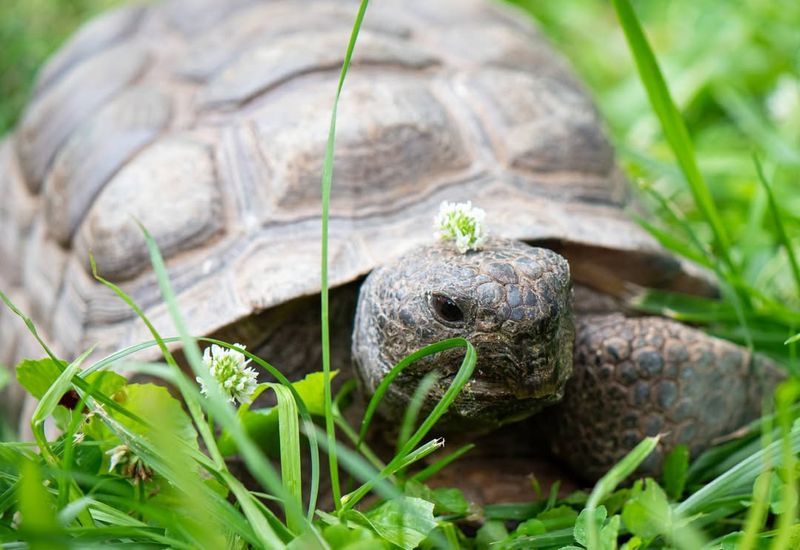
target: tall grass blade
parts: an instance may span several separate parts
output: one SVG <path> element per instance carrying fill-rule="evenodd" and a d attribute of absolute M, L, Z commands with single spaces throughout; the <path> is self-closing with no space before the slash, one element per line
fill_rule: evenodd
<path fill-rule="evenodd" d="M 775 392 L 775 403 L 778 422 L 781 432 L 780 446 L 781 450 L 782 470 L 781 510 L 777 523 L 777 535 L 773 542 L 771 548 L 775 550 L 783 550 L 795 545 L 797 541 L 792 542 L 792 535 L 796 527 L 798 504 L 797 471 L 797 451 L 793 449 L 791 437 L 793 416 L 791 410 L 793 405 L 800 396 L 800 383 L 795 379 L 790 379 L 780 385 Z"/>
<path fill-rule="evenodd" d="M 666 139 L 676 157 L 698 207 L 711 228 L 715 242 L 715 250 L 732 275 L 736 274 L 737 270 L 729 252 L 730 245 L 726 230 L 718 213 L 710 192 L 697 164 L 691 139 L 682 117 L 672 98 L 657 62 L 629 0 L 611 0 L 615 9 L 652 106 L 659 120 Z"/>
<path fill-rule="evenodd" d="M 61 365 L 59 360 L 56 356 L 40 336 L 32 320 L 16 307 L 6 294 L 0 291 L 0 298 L 11 311 L 21 318 L 28 329 L 48 356 L 60 369 Z"/>
<path fill-rule="evenodd" d="M 786 232 L 782 214 L 778 206 L 770 184 L 764 174 L 762 165 L 757 156 L 753 157 L 759 181 L 767 196 L 767 201 L 777 232 L 779 241 L 786 252 L 798 295 L 800 297 L 800 266 L 797 259 L 792 245 Z"/>
<path fill-rule="evenodd" d="M 297 405 L 291 392 L 288 388 L 279 384 L 270 384 L 269 387 L 277 394 L 277 404 L 279 419 L 280 461 L 282 482 L 288 493 L 299 502 L 302 502 L 302 483 L 300 445 L 300 436 Z M 301 520 L 293 515 L 293 508 L 287 508 L 287 523 L 290 530 L 294 532 L 302 532 L 303 524 Z"/>
<path fill-rule="evenodd" d="M 763 470 L 763 464 L 769 464 L 780 465 L 782 461 L 781 449 L 784 441 L 775 441 L 759 451 L 752 454 L 701 488 L 684 501 L 677 505 L 676 510 L 687 517 L 708 510 L 717 501 L 745 487 L 749 487 Z M 789 433 L 788 440 L 791 452 L 795 453 L 800 452 L 800 425 L 795 424 Z"/>
<path fill-rule="evenodd" d="M 213 338 L 204 337 L 197 340 L 218 345 L 241 353 L 266 370 L 273 376 L 291 393 L 304 424 L 303 428 L 309 444 L 311 465 L 311 484 L 307 516 L 308 521 L 310 522 L 316 509 L 319 487 L 320 470 L 319 465 L 319 450 L 316 430 L 310 430 L 314 423 L 307 406 L 290 381 L 278 370 L 270 364 L 259 357 L 244 349 Z"/>
<path fill-rule="evenodd" d="M 636 469 L 652 452 L 658 444 L 659 436 L 645 438 L 621 460 L 608 471 L 595 485 L 584 508 L 588 516 L 586 524 L 587 528 L 588 548 L 599 548 L 599 534 L 594 517 L 595 512 L 599 504 L 624 480 L 633 473 Z"/>
<path fill-rule="evenodd" d="M 425 399 L 438 380 L 438 373 L 434 371 L 425 375 L 415 390 L 403 416 L 396 444 L 396 450 L 399 451 L 410 437 Z"/>
<path fill-rule="evenodd" d="M 376 389 L 367 406 L 363 417 L 359 434 L 359 444 L 365 440 L 371 422 L 383 397 L 391 384 L 400 373 L 406 368 L 418 360 L 442 351 L 459 347 L 472 347 L 469 342 L 462 338 L 454 338 L 435 343 L 418 350 L 404 358 L 388 372 Z M 465 362 L 468 355 L 465 355 Z"/>
<path fill-rule="evenodd" d="M 355 45 L 369 0 L 362 0 L 353 26 L 341 70 L 331 114 L 329 130 L 324 160 L 321 187 L 322 196 L 321 289 L 321 332 L 322 358 L 324 377 L 325 422 L 329 453 L 329 465 L 334 505 L 337 511 L 341 506 L 341 491 L 338 473 L 335 440 L 335 431 L 332 408 L 332 399 L 330 357 L 328 270 L 329 213 L 337 114 L 340 96 L 350 64 Z"/>
<path fill-rule="evenodd" d="M 50 417 L 64 394 L 71 389 L 73 379 L 77 374 L 82 363 L 93 350 L 91 347 L 65 368 L 38 403 L 31 418 L 31 426 L 35 440 L 39 446 L 43 456 L 49 464 L 54 465 L 58 461 L 51 448 L 44 432 L 44 426 L 46 419 Z"/>
<path fill-rule="evenodd" d="M 475 444 L 470 443 L 463 446 L 411 476 L 409 479 L 422 482 L 440 471 L 445 467 L 453 462 L 474 448 L 475 448 Z"/>
<path fill-rule="evenodd" d="M 209 411 L 232 436 L 241 452 L 248 469 L 261 484 L 284 502 L 284 506 L 300 508 L 300 503 L 290 496 L 283 487 L 274 468 L 247 435 L 221 391 L 218 384 L 204 365 L 197 342 L 190 335 L 177 305 L 177 300 L 171 285 L 163 259 L 155 241 L 143 226 L 140 226 L 144 234 L 151 261 L 163 297 L 173 322 L 180 336 L 183 351 L 195 375 L 203 380 L 208 392 L 208 398 L 202 401 Z M 283 543 L 260 513 L 254 514 L 252 507 L 245 507 L 245 511 L 262 543 L 269 547 L 282 547 Z M 207 423 L 200 419 L 196 423 L 216 464 L 227 473 L 223 460 Z M 197 418 L 198 395 L 184 396 L 193 418 Z M 251 494 L 239 494 L 247 500 Z M 306 523 L 306 527 L 313 532 L 313 527 Z"/>
<path fill-rule="evenodd" d="M 174 385 L 181 389 L 181 394 L 214 462 L 214 469 L 224 480 L 239 501 L 246 515 L 254 527 L 256 533 L 262 543 L 280 544 L 280 540 L 251 501 L 252 496 L 239 481 L 228 473 L 223 459 L 217 448 L 215 438 L 204 418 L 199 403 L 199 398 L 195 388 L 187 387 L 182 371 L 166 346 L 166 342 L 160 335 L 143 311 L 121 288 L 98 275 L 93 257 L 89 256 L 93 274 L 97 280 L 109 288 L 133 310 L 153 335 L 155 343 L 170 366 L 174 374 L 171 378 Z M 140 226 L 144 234 L 151 256 L 151 260 L 160 285 L 170 285 L 162 262 L 160 266 L 156 265 L 154 255 L 160 259 L 160 253 L 151 237 L 144 227 Z M 213 390 L 219 391 L 207 372 L 204 371 L 206 387 L 213 386 Z M 164 295 L 172 315 L 179 315 L 177 308 Z M 217 407 L 224 410 L 227 405 L 222 397 L 217 395 Z M 186 339 L 183 335 L 176 340 L 185 344 Z M 165 286 L 161 286 L 163 294 Z"/>
<path fill-rule="evenodd" d="M 466 347 L 466 352 L 459 369 L 445 393 L 425 419 L 394 457 L 379 474 L 383 476 L 390 475 L 401 469 L 408 455 L 414 453 L 414 449 L 444 414 L 456 398 L 465 384 L 470 380 L 476 364 L 477 354 L 471 343 L 462 338 L 453 338 L 430 345 L 409 355 L 394 367 L 384 378 L 369 403 L 362 426 L 361 441 L 369 424 L 368 412 L 370 416 L 374 413 L 383 394 L 390 383 L 404 368 L 422 357 L 447 349 L 458 347 Z M 374 482 L 371 479 L 351 494 L 341 510 L 350 509 L 369 493 Z"/>

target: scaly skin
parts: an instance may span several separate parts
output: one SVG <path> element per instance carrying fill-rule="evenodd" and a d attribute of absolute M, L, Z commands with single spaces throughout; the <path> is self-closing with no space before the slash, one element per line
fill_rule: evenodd
<path fill-rule="evenodd" d="M 641 466 L 639 472 L 653 475 L 661 471 L 665 456 L 678 444 L 686 444 L 692 456 L 696 456 L 717 438 L 729 434 L 760 415 L 763 396 L 769 395 L 783 375 L 775 365 L 741 347 L 676 322 L 658 317 L 627 318 L 620 314 L 582 316 L 577 318 L 574 370 L 562 401 L 535 419 L 534 424 L 547 432 L 554 452 L 561 457 L 582 477 L 590 480 L 597 479 L 646 436 L 663 435 L 659 445 Z"/>
<path fill-rule="evenodd" d="M 375 270 L 362 286 L 353 334 L 353 356 L 358 374 L 368 392 L 372 392 L 395 363 L 425 345 L 460 335 L 474 344 L 479 358 L 473 379 L 464 389 L 439 428 L 446 431 L 476 434 L 531 415 L 564 398 L 530 422 L 519 425 L 519 433 L 533 456 L 535 449 L 549 446 L 584 479 L 596 479 L 647 435 L 665 434 L 657 451 L 644 463 L 642 472 L 659 472 L 665 455 L 678 443 L 686 443 L 694 455 L 759 414 L 762 399 L 780 378 L 780 372 L 760 359 L 752 367 L 748 350 L 675 322 L 659 318 L 627 318 L 621 314 L 577 314 L 574 326 L 568 261 L 549 249 L 535 248 L 513 240 L 490 240 L 482 251 L 459 254 L 451 243 L 442 243 L 416 250 L 393 263 Z M 394 381 L 384 400 L 389 417 L 400 418 L 421 377 L 435 368 L 443 375 L 427 400 L 428 409 L 442 397 L 462 359 L 463 351 L 451 350 L 421 360 Z M 437 294 L 449 297 L 463 313 L 463 322 L 452 323 L 442 318 L 441 303 L 430 299 Z M 486 466 L 491 468 L 493 456 L 506 458 L 502 448 L 488 451 Z M 575 304 L 577 311 L 591 311 L 595 308 Z"/>
<path fill-rule="evenodd" d="M 386 266 L 374 270 L 362 286 L 353 337 L 353 355 L 357 371 L 368 392 L 372 392 L 391 368 L 404 357 L 424 346 L 447 338 L 465 337 L 477 348 L 478 360 L 473 379 L 460 394 L 440 427 L 458 431 L 485 431 L 510 421 L 526 417 L 561 398 L 564 385 L 572 370 L 573 320 L 569 305 L 571 289 L 568 264 L 565 259 L 550 250 L 531 247 L 519 242 L 498 239 L 488 242 L 483 251 L 461 254 L 448 242 L 419 249 Z M 429 404 L 436 403 L 447 389 L 463 358 L 463 350 L 450 350 L 419 361 L 406 370 L 390 387 L 384 402 L 393 415 L 401 416 L 420 378 L 434 368 L 443 375 L 429 396 Z M 463 314 L 463 322 L 448 322 L 435 313 L 431 300 L 436 295 L 446 296 L 455 302 Z"/>

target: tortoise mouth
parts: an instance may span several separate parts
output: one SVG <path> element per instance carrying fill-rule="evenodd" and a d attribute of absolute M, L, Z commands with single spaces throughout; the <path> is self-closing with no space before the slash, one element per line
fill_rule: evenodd
<path fill-rule="evenodd" d="M 512 356 L 504 354 L 496 354 L 488 357 L 479 358 L 472 376 L 462 390 L 462 394 L 466 394 L 473 400 L 494 402 L 500 399 L 523 400 L 546 397 L 557 394 L 557 389 L 548 384 L 531 384 L 527 373 L 542 367 L 536 364 L 524 366 Z M 448 369 L 447 375 L 443 376 L 440 381 L 440 386 L 444 392 L 453 385 L 458 368 L 452 370 Z"/>

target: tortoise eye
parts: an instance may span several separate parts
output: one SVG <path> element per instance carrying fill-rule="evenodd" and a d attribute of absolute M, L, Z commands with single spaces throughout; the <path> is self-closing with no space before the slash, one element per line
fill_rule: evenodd
<path fill-rule="evenodd" d="M 454 324 L 459 324 L 464 322 L 464 313 L 454 300 L 442 294 L 432 294 L 430 298 L 430 305 L 432 310 L 439 319 L 447 323 Z"/>

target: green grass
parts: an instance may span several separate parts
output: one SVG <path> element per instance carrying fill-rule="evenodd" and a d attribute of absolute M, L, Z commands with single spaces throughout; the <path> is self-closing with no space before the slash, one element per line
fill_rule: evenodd
<path fill-rule="evenodd" d="M 3 0 L 0 5 L 0 136 L 10 129 L 17 119 L 28 98 L 36 72 L 44 62 L 74 31 L 86 18 L 112 6 L 122 4 L 121 0 Z"/>
<path fill-rule="evenodd" d="M 232 407 L 203 366 L 198 340 L 186 331 L 159 249 L 145 232 L 151 259 L 178 336 L 166 338 L 152 327 L 136 304 L 118 288 L 100 278 L 146 321 L 154 338 L 84 366 L 88 351 L 70 363 L 61 361 L 42 343 L 46 360 L 24 362 L 18 369 L 26 389 L 40 400 L 31 420 L 38 446 L 12 441 L 0 443 L 0 541 L 12 548 L 106 547 L 110 544 L 184 548 L 396 548 L 590 548 L 779 549 L 800 547 L 800 524 L 797 518 L 797 455 L 800 450 L 800 425 L 796 422 L 800 384 L 792 378 L 776 392 L 776 412 L 753 424 L 743 437 L 714 448 L 689 465 L 683 448 L 672 454 L 662 479 L 622 484 L 655 444 L 652 438 L 642 442 L 587 493 L 580 492 L 559 500 L 555 493 L 534 502 L 471 506 L 457 490 L 427 488 L 423 480 L 468 450 L 458 449 L 418 474 L 407 468 L 443 445 L 425 436 L 472 373 L 476 355 L 470 343 L 456 338 L 418 351 L 395 367 L 368 406 L 359 431 L 339 411 L 352 384 L 333 397 L 327 343 L 327 217 L 334 152 L 336 102 L 347 72 L 345 61 L 334 103 L 323 173 L 322 306 L 324 363 L 322 372 L 293 384 L 264 360 L 237 348 L 279 381 L 259 388 L 276 392 L 279 404 L 270 411 Z M 708 330 L 772 355 L 797 372 L 795 335 L 800 329 L 796 236 L 800 230 L 800 197 L 794 190 L 800 170 L 800 103 L 770 115 L 768 99 L 798 73 L 800 6 L 795 2 L 749 0 L 736 7 L 709 0 L 637 3 L 638 15 L 626 0 L 556 3 L 519 0 L 543 21 L 545 30 L 570 55 L 596 93 L 629 174 L 646 189 L 640 196 L 658 215 L 645 224 L 666 247 L 700 262 L 717 275 L 724 293 L 718 302 L 650 292 L 637 297 L 642 309 L 705 325 Z M 363 440 L 375 408 L 392 376 L 418 358 L 452 347 L 465 347 L 465 358 L 452 389 L 428 416 L 417 423 L 413 409 L 404 421 L 396 455 L 384 464 Z M 155 376 L 174 386 L 186 408 L 159 386 L 128 383 L 108 368 L 148 346 L 161 348 L 164 363 L 128 364 L 128 370 Z M 236 451 L 261 488 L 245 488 L 224 459 Z M 327 453 L 332 500 L 320 501 L 320 451 Z M 180 343 L 194 376 L 181 372 L 167 345 Z M 7 93 L 0 112 L 7 122 L 17 115 L 20 100 Z M 26 26 L 9 18 L 9 3 L 0 7 L 0 29 Z M 366 0 L 357 15 L 346 59 L 351 58 Z M 126 445 L 125 464 L 111 468 L 111 454 Z M 49 439 L 43 423 L 53 421 L 64 431 L 62 436 Z M 485 518 L 477 532 L 465 528 L 465 518 Z M 17 46 L 3 51 L 3 63 L 26 50 Z M 54 21 L 66 2 L 42 9 Z M 357 483 L 343 492 L 339 470 Z M 27 17 L 21 2 L 12 2 L 14 17 Z M 203 397 L 193 377 L 201 377 L 210 395 Z M 63 395 L 75 391 L 78 402 L 67 407 Z M 76 2 L 73 7 L 99 6 L 103 2 Z M 310 457 L 308 473 L 301 466 L 304 452 Z M 22 89 L 30 83 L 30 73 L 19 77 Z M 310 478 L 307 491 L 299 490 L 305 474 Z M 58 23 L 65 29 L 76 20 L 65 18 Z M 15 309 L 34 334 L 34 324 Z M 268 457 L 280 456 L 278 469 Z"/>

